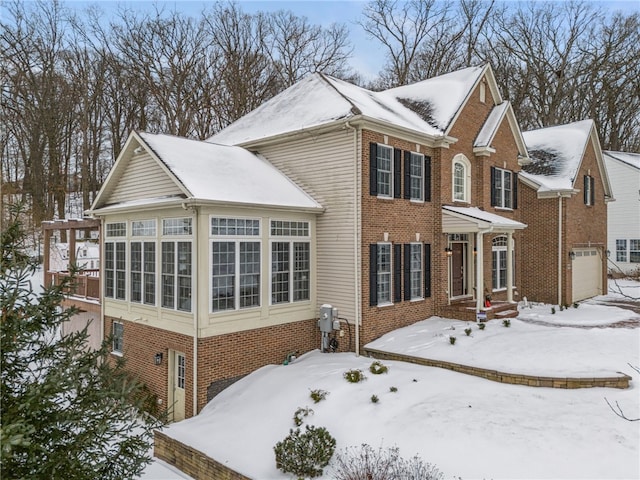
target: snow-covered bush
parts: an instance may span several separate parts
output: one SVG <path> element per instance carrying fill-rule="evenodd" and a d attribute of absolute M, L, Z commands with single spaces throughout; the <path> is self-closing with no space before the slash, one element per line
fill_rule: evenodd
<path fill-rule="evenodd" d="M 388 371 L 388 367 L 383 364 L 379 361 L 375 361 L 370 365 L 369 370 L 372 374 L 378 374 L 387 373 Z"/>
<path fill-rule="evenodd" d="M 314 478 L 323 474 L 323 468 L 327 466 L 335 450 L 336 441 L 324 427 L 307 426 L 305 432 L 301 432 L 300 428 L 290 431 L 289 435 L 275 445 L 274 449 L 276 460 L 276 467 L 285 473 L 291 473 L 296 475 L 300 478 Z"/>
<path fill-rule="evenodd" d="M 366 377 L 362 371 L 358 369 L 353 369 L 346 371 L 343 375 L 343 377 L 350 383 L 358 383 L 366 379 Z"/>

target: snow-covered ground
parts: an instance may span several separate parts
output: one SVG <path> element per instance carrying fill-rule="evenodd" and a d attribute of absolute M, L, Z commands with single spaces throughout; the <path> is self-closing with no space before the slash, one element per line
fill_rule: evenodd
<path fill-rule="evenodd" d="M 490 321 L 483 332 L 474 324 L 435 318 L 392 332 L 373 343 L 376 347 L 410 349 L 408 353 L 503 370 L 549 375 L 604 375 L 620 371 L 634 377 L 628 390 L 598 388 L 573 390 L 528 387 L 502 384 L 441 369 L 388 361 L 389 373 L 375 376 L 367 371 L 372 360 L 352 354 L 326 354 L 310 352 L 289 365 L 273 365 L 262 368 L 222 392 L 195 417 L 169 426 L 164 432 L 252 478 L 259 480 L 292 479 L 276 469 L 273 448 L 294 426 L 292 418 L 298 407 L 310 407 L 315 413 L 305 419 L 307 424 L 326 427 L 337 440 L 337 451 L 366 442 L 375 448 L 397 446 L 405 459 L 417 454 L 426 462 L 434 463 L 448 478 L 605 479 L 640 478 L 640 422 L 628 422 L 614 415 L 605 401 L 618 403 L 628 417 L 640 418 L 639 376 L 629 365 L 640 366 L 640 328 L 614 328 L 606 326 L 640 317 L 631 311 L 587 302 L 552 315 L 550 304 L 521 309 L 519 320 L 512 320 L 510 328 L 505 328 L 500 321 Z M 187 478 L 158 460 L 147 469 L 143 480 Z M 358 384 L 348 384 L 343 378 L 344 371 L 356 368 L 365 371 L 368 380 Z M 315 405 L 309 395 L 313 388 L 329 392 L 325 400 Z M 639 282 L 629 282 L 627 292 L 640 290 Z M 332 479 L 331 464 L 322 479 Z M 458 337 L 454 346 L 449 343 L 449 335 Z M 463 329 L 472 327 L 472 335 L 467 337 Z M 379 398 L 379 403 L 371 403 L 372 394 Z M 615 294 L 595 300 L 615 299 Z"/>

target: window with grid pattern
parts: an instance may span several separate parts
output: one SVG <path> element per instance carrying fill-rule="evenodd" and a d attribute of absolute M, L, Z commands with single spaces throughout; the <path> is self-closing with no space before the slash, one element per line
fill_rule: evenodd
<path fill-rule="evenodd" d="M 422 252 L 422 244 L 414 243 L 410 245 L 411 252 L 410 256 L 411 298 L 413 300 L 423 298 L 423 276 L 422 269 L 423 265 Z"/>
<path fill-rule="evenodd" d="M 391 244 L 387 243 L 379 243 L 377 246 L 377 294 L 378 304 L 384 304 L 391 303 L 391 278 L 392 274 L 391 263 Z"/>

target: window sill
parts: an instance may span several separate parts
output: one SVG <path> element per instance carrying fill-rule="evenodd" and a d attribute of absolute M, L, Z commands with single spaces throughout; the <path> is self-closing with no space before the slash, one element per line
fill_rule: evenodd
<path fill-rule="evenodd" d="M 122 352 L 116 351 L 111 351 L 111 354 L 115 356 L 122 357 L 124 356 Z"/>
<path fill-rule="evenodd" d="M 422 204 L 426 203 L 425 200 L 419 199 L 410 199 L 410 203 Z"/>
<path fill-rule="evenodd" d="M 389 302 L 385 303 L 377 304 L 376 307 L 380 308 L 384 308 L 389 307 L 394 305 L 394 303 Z"/>
<path fill-rule="evenodd" d="M 459 203 L 470 204 L 470 201 L 457 199 L 453 199 L 454 204 L 455 203 Z"/>
<path fill-rule="evenodd" d="M 418 297 L 410 299 L 410 302 L 419 302 L 424 301 L 424 297 Z"/>
<path fill-rule="evenodd" d="M 495 210 L 511 212 L 515 211 L 514 210 L 514 209 L 510 207 L 508 207 L 494 206 Z"/>
<path fill-rule="evenodd" d="M 394 200 L 394 197 L 390 196 L 386 196 L 378 195 L 377 196 L 376 198 L 380 200 L 386 200 L 390 201 Z"/>

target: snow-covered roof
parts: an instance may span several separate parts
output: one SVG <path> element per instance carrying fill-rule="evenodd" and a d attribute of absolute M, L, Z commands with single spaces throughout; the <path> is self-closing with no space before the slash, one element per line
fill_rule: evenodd
<path fill-rule="evenodd" d="M 526 224 L 489 212 L 480 209 L 476 207 L 468 207 L 442 206 L 443 213 L 452 213 L 460 218 L 464 218 L 477 223 L 480 228 L 486 228 L 493 227 L 499 229 L 513 230 L 526 228 Z"/>
<path fill-rule="evenodd" d="M 322 209 L 321 205 L 265 159 L 242 148 L 166 135 L 139 133 L 141 139 L 166 166 L 188 191 L 193 199 L 242 204 L 303 208 L 310 209 Z"/>
<path fill-rule="evenodd" d="M 527 165 L 523 166 L 523 171 L 519 174 L 526 178 L 539 185 L 538 192 L 551 191 L 568 191 L 573 189 L 575 179 L 594 125 L 593 120 L 584 120 L 578 122 L 523 132 L 523 136 L 532 162 Z"/>
<path fill-rule="evenodd" d="M 508 109 L 510 103 L 505 101 L 499 105 L 497 105 L 493 108 L 478 135 L 474 143 L 474 147 L 489 147 Z"/>
<path fill-rule="evenodd" d="M 338 79 L 318 73 L 310 75 L 211 137 L 208 141 L 232 145 L 238 145 L 316 127 L 337 121 L 360 117 L 415 131 L 420 134 L 441 138 L 445 135 L 474 87 L 489 67 L 486 65 L 482 67 L 472 67 L 416 83 L 379 92 L 374 92 Z"/>
<path fill-rule="evenodd" d="M 640 153 L 634 153 L 614 151 L 603 151 L 604 159 L 607 160 L 613 159 L 626 164 L 640 171 Z"/>

